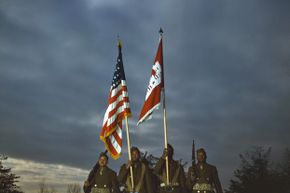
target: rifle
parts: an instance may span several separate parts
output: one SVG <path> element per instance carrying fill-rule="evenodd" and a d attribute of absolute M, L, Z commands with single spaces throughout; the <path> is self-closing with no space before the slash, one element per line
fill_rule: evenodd
<path fill-rule="evenodd" d="M 196 165 L 196 159 L 195 154 L 196 156 L 195 151 L 195 143 L 193 138 L 192 149 L 192 169 L 188 177 L 191 178 L 192 181 L 195 181 L 196 175 L 195 167 Z"/>
<path fill-rule="evenodd" d="M 193 168 L 196 164 L 195 151 L 195 143 L 193 138 L 192 151 L 192 166 Z"/>

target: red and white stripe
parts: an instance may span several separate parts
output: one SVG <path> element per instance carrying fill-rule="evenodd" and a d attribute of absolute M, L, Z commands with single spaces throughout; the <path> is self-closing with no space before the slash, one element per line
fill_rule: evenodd
<path fill-rule="evenodd" d="M 103 126 L 102 131 L 100 137 L 103 140 L 108 151 L 114 159 L 116 159 L 120 157 L 122 146 L 122 121 L 125 116 L 129 116 L 130 115 L 130 111 L 128 94 L 127 90 L 126 83 L 123 79 L 120 84 L 116 88 L 112 89 L 114 87 L 111 87 L 110 92 L 110 96 L 108 102 L 108 107 L 105 113 L 103 122 Z"/>

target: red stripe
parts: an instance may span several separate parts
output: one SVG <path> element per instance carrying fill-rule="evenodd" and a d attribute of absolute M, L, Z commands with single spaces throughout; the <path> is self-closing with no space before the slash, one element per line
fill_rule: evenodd
<path fill-rule="evenodd" d="M 111 123 L 108 127 L 107 124 L 107 120 L 105 123 L 103 127 L 101 132 L 101 136 L 106 137 L 107 133 L 109 133 L 116 128 L 117 124 L 121 122 L 124 117 L 129 114 L 130 114 L 130 109 L 128 109 L 126 108 L 123 112 L 119 113 L 117 117 L 113 123 Z"/>
<path fill-rule="evenodd" d="M 161 77 L 162 75 L 161 82 L 162 89 L 164 86 L 164 72 L 163 68 L 164 70 L 163 63 L 163 45 L 162 40 L 161 38 L 159 44 L 158 48 L 154 62 L 155 65 L 156 61 L 158 61 L 161 66 Z"/>
<path fill-rule="evenodd" d="M 101 136 L 105 136 L 104 137 L 108 134 L 105 133 L 109 133 L 114 129 L 115 129 L 117 124 L 122 121 L 122 120 L 125 116 L 126 115 L 131 114 L 130 109 L 131 108 L 125 108 L 123 111 L 118 114 L 114 122 L 107 126 L 107 120 L 102 129 Z M 123 97 L 121 101 L 117 103 L 116 107 L 110 111 L 108 115 L 108 119 L 109 119 L 116 114 L 118 110 L 124 103 L 125 102 L 129 103 L 129 98 L 127 97 Z M 111 103 L 115 102 L 122 93 L 123 91 L 127 91 L 127 88 L 124 86 L 121 87 L 123 88 L 119 90 L 117 94 L 113 97 L 109 99 L 109 103 L 111 104 Z M 112 100 L 115 99 L 114 101 Z M 110 94 L 111 96 L 111 93 Z"/>
<path fill-rule="evenodd" d="M 160 103 L 161 90 L 161 86 L 160 84 L 154 88 L 149 96 L 145 102 L 141 111 L 139 118 L 139 121 L 145 114 L 146 116 L 146 113 L 156 105 L 159 103 Z"/>
<path fill-rule="evenodd" d="M 113 155 L 118 155 L 117 151 L 115 149 L 111 143 L 110 139 L 108 138 L 106 138 L 106 142 L 108 147 L 110 151 Z"/>
<path fill-rule="evenodd" d="M 108 101 L 109 105 L 110 104 L 117 100 L 120 95 L 122 95 L 123 91 L 126 92 L 127 92 L 127 87 L 126 86 L 122 86 L 119 91 L 114 95 L 116 96 L 111 97 L 112 95 L 112 91 L 110 91 L 110 96 L 109 94 L 110 97 Z"/>
<path fill-rule="evenodd" d="M 112 134 L 115 139 L 119 145 L 120 147 L 122 144 L 122 140 L 119 136 L 117 132 L 116 131 Z"/>
<path fill-rule="evenodd" d="M 122 119 L 126 116 L 124 115 L 128 114 L 128 109 L 125 110 L 127 111 L 124 111 L 118 114 L 114 122 L 107 126 L 106 124 L 105 126 L 106 128 L 110 128 L 114 129 L 117 125 L 118 123 L 122 121 Z M 130 114 L 130 111 L 129 112 Z"/>
<path fill-rule="evenodd" d="M 116 113 L 120 107 L 122 107 L 124 104 L 124 102 L 127 102 L 128 104 L 129 100 L 127 96 L 126 98 L 123 98 L 123 100 L 118 102 L 114 109 L 110 110 L 109 114 L 108 115 L 109 118 L 113 116 L 115 113 L 116 115 Z"/>
<path fill-rule="evenodd" d="M 154 62 L 155 64 L 157 60 L 160 64 L 161 65 L 163 65 L 163 53 L 162 52 L 163 48 L 162 39 L 160 39 L 160 40 L 156 54 Z"/>

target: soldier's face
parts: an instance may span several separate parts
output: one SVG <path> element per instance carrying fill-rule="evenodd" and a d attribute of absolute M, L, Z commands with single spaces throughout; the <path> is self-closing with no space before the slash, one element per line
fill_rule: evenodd
<path fill-rule="evenodd" d="M 134 149 L 131 153 L 132 159 L 132 161 L 136 161 L 139 160 L 139 152 L 135 150 Z"/>
<path fill-rule="evenodd" d="M 98 161 L 100 166 L 103 167 L 107 165 L 108 161 L 106 157 L 102 156 L 98 159 L 100 160 Z"/>
<path fill-rule="evenodd" d="M 197 158 L 198 162 L 205 162 L 205 154 L 202 152 L 198 152 L 197 154 Z"/>

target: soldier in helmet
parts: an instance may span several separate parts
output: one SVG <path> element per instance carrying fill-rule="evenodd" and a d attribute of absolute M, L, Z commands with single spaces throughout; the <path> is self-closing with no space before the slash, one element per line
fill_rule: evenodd
<path fill-rule="evenodd" d="M 183 167 L 180 165 L 178 161 L 173 160 L 174 149 L 173 148 L 170 144 L 168 144 L 168 148 L 164 150 L 162 157 L 160 158 L 155 167 L 154 170 L 155 176 L 156 174 L 160 181 L 159 190 L 160 193 L 172 192 L 173 193 L 182 193 L 186 192 L 186 181 Z M 167 184 L 166 173 L 166 156 L 168 156 L 169 168 L 169 184 Z"/>
<path fill-rule="evenodd" d="M 153 189 L 151 180 L 150 175 L 151 177 L 150 172 L 146 164 L 142 163 L 140 159 L 140 152 L 138 148 L 136 147 L 132 147 L 131 150 L 132 160 L 127 163 L 128 164 L 123 164 L 120 169 L 118 177 L 120 183 L 124 185 L 125 187 L 125 192 L 151 193 L 153 193 Z M 133 170 L 134 188 L 133 190 L 130 177 L 130 166 L 131 166 Z"/>
<path fill-rule="evenodd" d="M 117 177 L 116 172 L 111 169 L 107 166 L 108 164 L 108 157 L 105 152 L 104 152 L 100 154 L 100 155 L 97 163 L 93 169 L 90 173 L 87 180 L 85 181 L 84 186 L 84 192 L 87 193 L 119 193 L 119 186 Z"/>
<path fill-rule="evenodd" d="M 186 184 L 191 193 L 223 193 L 222 187 L 218 177 L 218 173 L 216 167 L 207 163 L 206 160 L 207 156 L 205 150 L 202 148 L 197 150 L 197 157 L 198 163 L 195 165 L 189 168 L 188 172 L 188 176 Z"/>

